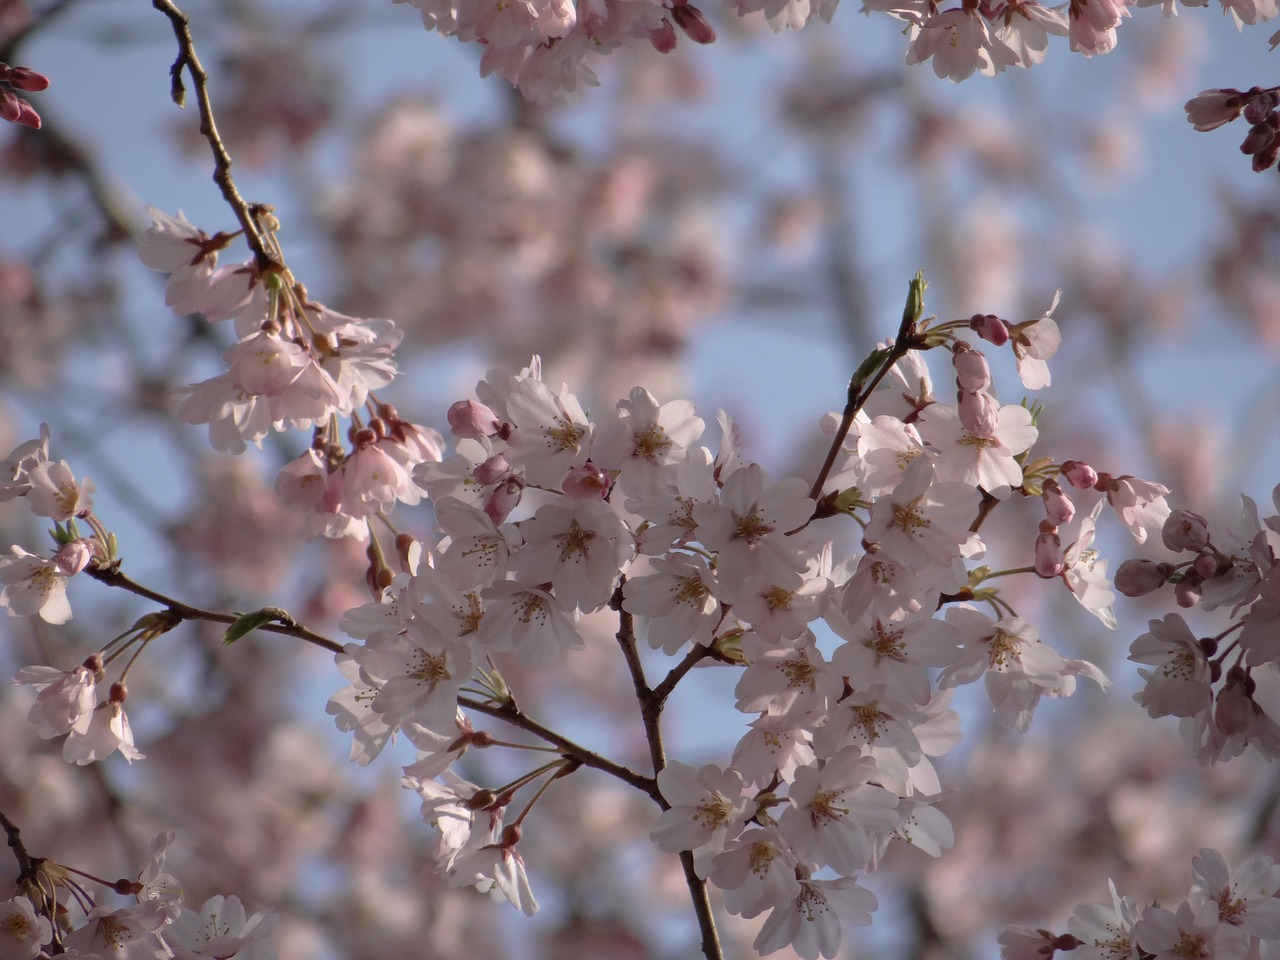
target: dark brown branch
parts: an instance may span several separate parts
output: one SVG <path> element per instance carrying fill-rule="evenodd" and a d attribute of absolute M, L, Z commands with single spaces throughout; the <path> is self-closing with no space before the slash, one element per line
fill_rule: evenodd
<path fill-rule="evenodd" d="M 540 738 L 583 765 L 608 774 L 639 790 L 659 802 L 660 796 L 653 778 L 644 776 L 593 751 L 580 745 L 534 720 L 512 703 L 506 704 L 479 701 L 468 697 L 458 697 L 459 706 L 505 721 Z"/>
<path fill-rule="evenodd" d="M 179 53 L 170 70 L 172 99 L 180 107 L 184 107 L 186 91 L 182 78 L 183 69 L 190 73 L 200 119 L 199 131 L 211 147 L 215 165 L 213 180 L 219 187 L 225 200 L 235 213 L 260 270 L 279 269 L 279 264 L 269 250 L 258 226 L 253 207 L 241 196 L 231 176 L 232 160 L 218 132 L 208 91 L 208 75 L 197 56 L 188 16 L 170 0 L 152 0 L 152 6 L 170 20 L 178 45 Z"/>
<path fill-rule="evenodd" d="M 619 614 L 619 629 L 616 637 L 631 676 L 638 701 L 655 776 L 666 767 L 665 749 L 661 726 L 661 715 L 667 697 L 682 673 L 673 677 L 681 667 L 674 668 L 658 689 L 650 687 L 646 678 L 636 642 L 633 616 L 622 607 L 622 583 L 619 583 L 609 606 Z M 695 915 L 700 929 L 703 955 L 709 960 L 723 960 L 723 953 L 704 880 L 696 873 L 692 851 L 680 852 L 680 858 Z M 658 791 L 656 785 L 651 795 L 665 812 L 671 806 Z M 695 662 L 686 657 L 687 669 Z"/>
<path fill-rule="evenodd" d="M 242 619 L 241 615 L 227 614 L 206 610 L 183 603 L 135 582 L 114 566 L 91 567 L 85 569 L 86 574 L 106 585 L 120 588 L 164 606 L 169 614 L 183 621 L 193 620 L 221 623 L 230 625 Z M 271 610 L 274 622 L 261 624 L 256 629 L 289 636 L 303 640 L 335 654 L 342 652 L 342 645 L 299 624 L 283 610 Z"/>

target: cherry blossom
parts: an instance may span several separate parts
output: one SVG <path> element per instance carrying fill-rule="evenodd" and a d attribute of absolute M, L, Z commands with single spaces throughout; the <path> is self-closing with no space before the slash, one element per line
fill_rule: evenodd
<path fill-rule="evenodd" d="M 0 606 L 6 607 L 10 616 L 38 616 L 49 624 L 63 624 L 72 618 L 72 611 L 66 595 L 68 576 L 59 563 L 30 554 L 14 545 L 11 556 L 0 557 L 0 582 L 5 586 L 0 592 Z"/>
<path fill-rule="evenodd" d="M 196 911 L 184 909 L 163 935 L 177 960 L 201 960 L 205 958 L 236 958 L 240 960 L 274 960 L 275 952 L 269 939 L 279 920 L 272 912 L 261 911 L 249 917 L 238 897 L 218 895 L 209 899 Z"/>
<path fill-rule="evenodd" d="M 736 837 L 756 809 L 756 804 L 744 794 L 742 777 L 737 771 L 708 764 L 698 768 L 674 760 L 658 773 L 658 787 L 671 807 L 660 814 L 649 835 L 660 849 L 673 852 L 692 850 L 698 875 L 706 877 L 715 856 L 723 852 L 728 841 Z"/>
<path fill-rule="evenodd" d="M 40 954 L 42 946 L 48 942 L 52 935 L 52 928 L 47 918 L 36 914 L 29 900 L 25 897 L 16 897 L 0 904 L 0 955 L 9 960 L 33 960 Z"/>
<path fill-rule="evenodd" d="M 1153 666 L 1157 669 L 1139 671 L 1147 686 L 1134 697 L 1153 717 L 1168 715 L 1183 717 L 1193 717 L 1207 710 L 1211 700 L 1210 669 L 1204 648 L 1190 630 L 1181 615 L 1172 612 L 1162 619 L 1149 621 L 1149 631 L 1132 642 L 1129 660 Z"/>

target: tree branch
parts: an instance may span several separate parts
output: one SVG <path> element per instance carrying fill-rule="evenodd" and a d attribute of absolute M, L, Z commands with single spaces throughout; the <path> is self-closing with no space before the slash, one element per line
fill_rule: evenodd
<path fill-rule="evenodd" d="M 83 571 L 94 579 L 108 586 L 120 588 L 161 605 L 173 616 L 183 621 L 192 620 L 216 622 L 230 625 L 242 620 L 242 615 L 220 613 L 199 608 L 174 599 L 137 583 L 113 566 L 101 567 L 90 566 Z M 270 612 L 275 622 L 260 624 L 256 629 L 289 636 L 301 639 L 334 654 L 342 652 L 342 645 L 301 625 L 283 610 L 273 609 Z"/>
<path fill-rule="evenodd" d="M 152 6 L 170 20 L 180 51 L 170 70 L 172 99 L 180 107 L 184 107 L 186 93 L 181 74 L 185 67 L 191 77 L 200 118 L 199 130 L 211 147 L 215 166 L 213 178 L 243 228 L 245 239 L 253 252 L 259 269 L 263 271 L 281 266 L 269 250 L 258 225 L 255 213 L 260 208 L 248 204 L 240 194 L 231 176 L 232 160 L 218 132 L 208 91 L 208 76 L 196 53 L 188 16 L 170 0 L 152 0 Z"/>

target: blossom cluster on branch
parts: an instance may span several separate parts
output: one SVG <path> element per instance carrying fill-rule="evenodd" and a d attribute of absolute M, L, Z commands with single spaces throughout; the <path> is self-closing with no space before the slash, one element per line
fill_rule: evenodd
<path fill-rule="evenodd" d="M 145 759 L 125 710 L 131 684 L 184 622 L 219 623 L 225 647 L 258 630 L 287 636 L 330 652 L 345 683 L 326 705 L 357 763 L 370 764 L 400 737 L 415 753 L 397 779 L 419 801 L 441 889 L 476 891 L 535 915 L 539 860 L 566 825 L 540 815 L 585 779 L 609 779 L 651 805 L 632 825 L 658 854 L 679 862 L 706 958 L 720 959 L 719 916 L 738 916 L 756 953 L 832 959 L 848 950 L 844 926 L 867 926 L 879 902 L 867 877 L 913 848 L 934 859 L 956 844 L 941 761 L 963 741 L 954 690 L 981 680 L 991 729 L 1025 734 L 1043 705 L 1075 694 L 1082 677 L 1101 692 L 1111 685 L 1098 663 L 1062 646 L 1031 597 L 1063 598 L 1114 631 L 1116 593 L 1205 612 L 1229 611 L 1227 627 L 1203 637 L 1177 611 L 1156 618 L 1128 649 L 1142 686 L 1133 697 L 1153 718 L 1173 715 L 1198 761 L 1280 756 L 1280 731 L 1259 688 L 1279 661 L 1280 515 L 1263 516 L 1247 496 L 1239 523 L 1224 532 L 1190 509 L 1170 509 L 1168 486 L 1041 449 L 1047 403 L 997 392 L 987 353 L 1007 347 L 1023 391 L 1043 390 L 1062 339 L 1053 304 L 1041 315 L 1015 322 L 988 313 L 947 320 L 925 315 L 923 275 L 911 282 L 900 328 L 854 371 L 843 410 L 823 418 L 828 454 L 811 479 L 773 477 L 750 457 L 734 419 L 637 384 L 593 410 L 583 386 L 557 385 L 536 355 L 524 369 L 495 368 L 442 416 L 453 442 L 386 401 L 404 336 L 393 320 L 349 316 L 316 301 L 286 263 L 275 209 L 239 197 L 186 17 L 170 0 L 154 0 L 179 39 L 170 95 L 182 105 L 189 74 L 219 188 L 240 228 L 211 233 L 154 207 L 136 245 L 143 265 L 164 275 L 164 302 L 179 320 L 232 330 L 217 373 L 177 391 L 176 420 L 206 427 L 212 451 L 237 457 L 276 443 L 292 457 L 276 474 L 273 491 L 308 534 L 364 548 L 366 603 L 332 601 L 349 642 L 330 640 L 276 606 L 232 612 L 199 608 L 136 582 L 95 502 L 96 484 L 51 453 L 51 431 L 17 446 L 5 462 L 0 497 L 53 524 L 49 550 L 14 544 L 0 560 L 0 608 L 41 631 L 72 624 L 72 581 L 125 590 L 155 607 L 81 657 L 49 644 L 15 672 L 30 730 L 76 766 Z M 162 833 L 136 880 L 110 880 L 27 851 L 19 826 L 0 814 L 18 870 L 14 897 L 0 904 L 0 960 L 131 957 L 273 959 L 277 917 L 220 894 L 193 911 L 163 864 L 175 834 Z M 1126 896 L 1078 908 L 1063 933 L 1013 926 L 1000 938 L 1005 958 L 1280 957 L 1280 866 L 1257 854 L 1232 873 L 1223 854 L 1206 846 L 1194 860 L 1191 892 L 1172 909 Z M 716 38 L 706 14 L 687 0 L 531 0 L 488 7 L 410 0 L 430 29 L 482 46 L 481 73 L 497 73 L 533 101 L 550 102 L 596 81 L 586 57 L 635 45 L 670 53 L 680 32 L 700 45 Z M 863 7 L 906 23 L 907 59 L 953 81 L 1041 62 L 1054 35 L 1087 56 L 1111 51 L 1131 5 L 1121 0 L 1076 0 L 1063 4 L 869 0 Z M 611 667 L 634 696 L 637 751 L 584 744 L 528 695 L 540 681 Z M 697 669 L 732 676 L 733 745 L 712 763 L 668 751 L 664 708 Z M 1240 150 L 1262 171 L 1280 151 L 1278 88 L 1208 89 L 1185 105 L 1194 129 L 1207 132 L 1243 116 L 1250 127 Z M 0 119 L 51 133 L 23 93 L 48 88 L 44 74 L 0 62 Z M 738 16 L 759 14 L 776 32 L 835 15 L 835 0 L 734 0 Z M 1175 558 L 1127 560 L 1109 580 L 1098 537 L 1111 524 Z M 648 292 L 712 287 L 695 261 L 672 257 Z M 1276 16 L 1272 0 L 1221 0 L 1239 25 Z M 367 209 L 354 198 L 338 219 L 358 238 Z M 955 389 L 936 387 L 927 356 L 945 357 Z M 92 884 L 133 901 L 112 909 L 90 890 Z M 226 250 L 242 239 L 250 257 L 225 263 Z"/>

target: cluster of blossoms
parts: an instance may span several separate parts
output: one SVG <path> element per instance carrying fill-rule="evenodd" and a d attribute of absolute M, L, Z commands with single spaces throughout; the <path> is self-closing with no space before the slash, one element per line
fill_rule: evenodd
<path fill-rule="evenodd" d="M 1178 562 L 1137 559 L 1127 561 L 1117 570 L 1116 587 L 1128 596 L 1143 596 L 1171 584 L 1179 607 L 1230 611 L 1231 623 L 1213 636 L 1197 637 L 1180 613 L 1172 613 L 1151 622 L 1149 632 L 1134 640 L 1129 659 L 1152 668 L 1139 670 L 1147 685 L 1135 697 L 1151 716 L 1179 716 L 1181 732 L 1204 762 L 1235 757 L 1251 744 L 1270 760 L 1280 756 L 1280 727 L 1257 701 L 1256 668 L 1280 664 L 1280 559 L 1280 485 L 1272 492 L 1276 513 L 1261 519 L 1256 504 L 1246 496 L 1239 519 L 1228 531 L 1213 535 L 1205 518 L 1186 510 L 1173 511 L 1162 526 L 1163 545 L 1172 552 L 1191 555 Z"/>
<path fill-rule="evenodd" d="M 201 314 L 210 322 L 233 320 L 238 341 L 225 352 L 226 372 L 187 388 L 177 414 L 187 424 L 208 424 L 211 443 L 218 450 L 241 454 L 249 443 L 259 446 L 268 432 L 290 428 L 314 431 L 310 449 L 280 471 L 274 487 L 283 500 L 306 511 L 311 532 L 333 537 L 367 538 L 367 519 L 398 501 L 413 505 L 421 498 L 409 475 L 416 464 L 440 458 L 442 440 L 434 430 L 403 420 L 391 405 L 378 401 L 375 393 L 397 374 L 393 354 L 402 336 L 390 320 L 362 320 L 342 315 L 308 299 L 304 288 L 290 280 L 283 266 L 261 267 L 256 260 L 218 266 L 218 255 L 237 234 L 207 234 L 191 225 L 180 213 L 177 219 L 152 208 L 153 226 L 143 235 L 139 255 L 146 266 L 169 274 L 165 301 L 178 316 Z M 340 417 L 352 421 L 344 437 L 340 431 Z"/>
<path fill-rule="evenodd" d="M 1243 115 L 1250 128 L 1240 146 L 1241 152 L 1251 157 L 1254 171 L 1259 172 L 1275 166 L 1280 150 L 1280 87 L 1263 88 L 1253 87 L 1246 91 L 1227 88 L 1205 90 L 1187 102 L 1184 107 L 1188 120 L 1197 131 L 1208 132 L 1233 121 Z"/>
<path fill-rule="evenodd" d="M 437 0 L 394 0 L 418 7 L 426 27 L 443 35 L 482 44 L 481 74 L 498 73 L 533 101 L 544 102 L 575 93 L 580 86 L 598 82 L 586 62 L 588 52 L 607 53 L 621 46 L 648 43 L 665 54 L 677 45 L 673 22 L 698 43 L 708 43 L 715 37 L 702 12 L 685 0 L 595 0 L 586 4 L 559 0 L 536 0 L 498 5 L 442 3 Z M 1117 45 L 1117 27 L 1130 15 L 1127 0 L 1074 0 L 1051 7 L 1029 0 L 967 0 L 942 10 L 937 0 L 864 0 L 863 12 L 883 12 L 907 24 L 907 64 L 931 62 L 937 76 L 959 82 L 977 72 L 990 77 L 1010 67 L 1030 67 L 1045 60 L 1050 36 L 1067 37 L 1071 50 L 1089 56 L 1108 53 Z M 739 16 L 760 13 L 774 30 L 799 29 L 817 17 L 830 22 L 839 0 L 731 0 L 731 10 Z M 1223 10 L 1241 24 L 1254 24 L 1277 16 L 1277 0 L 1221 0 Z M 1176 0 L 1135 0 L 1133 7 L 1161 5 L 1166 15 L 1175 13 Z M 1182 0 L 1188 6 L 1205 6 L 1209 0 Z"/>
<path fill-rule="evenodd" d="M 10 960 L 53 960 L 60 957 L 93 960 L 127 957 L 163 957 L 178 960 L 232 960 L 274 960 L 276 954 L 269 938 L 277 925 L 276 915 L 265 911 L 248 916 L 238 897 L 213 896 L 196 911 L 183 906 L 184 894 L 179 881 L 163 869 L 173 832 L 155 837 L 150 859 L 134 880 L 98 881 L 119 894 L 134 897 L 132 904 L 114 909 L 96 903 L 76 875 L 97 879 L 79 870 L 45 859 L 32 863 L 20 883 L 20 895 L 0 904 L 0 957 Z M 74 900 L 84 911 L 79 923 L 73 922 L 73 914 L 59 898 Z"/>
<path fill-rule="evenodd" d="M 68 580 L 110 549 L 110 537 L 102 534 L 92 516 L 92 495 L 96 488 L 88 478 L 77 481 L 67 461 L 54 461 L 49 458 L 47 429 L 42 429 L 40 438 L 19 445 L 6 459 L 0 485 L 0 503 L 22 497 L 34 515 L 53 519 L 57 525 L 55 536 L 60 548 L 49 558 L 29 554 L 19 546 L 10 547 L 10 555 L 0 558 L 0 604 L 13 616 L 39 616 L 50 624 L 63 624 L 73 616 L 66 594 Z M 93 538 L 79 537 L 74 523 L 77 518 L 89 521 L 100 535 Z"/>
<path fill-rule="evenodd" d="M 748 918 L 768 913 L 754 946 L 766 954 L 789 944 L 804 958 L 835 955 L 842 922 L 868 923 L 876 898 L 858 882 L 896 837 L 935 855 L 952 841 L 950 822 L 934 805 L 942 790 L 932 762 L 961 739 L 950 688 L 983 678 L 997 720 L 1024 731 L 1041 699 L 1069 696 L 1080 676 L 1107 684 L 1097 666 L 1060 655 L 999 596 L 990 567 L 969 567 L 986 550 L 977 530 L 987 512 L 1012 495 L 1043 497 L 1048 518 L 1025 566 L 1007 571 L 1057 579 L 1089 610 L 1113 628 L 1105 569 L 1091 545 L 1098 509 L 1081 523 L 1072 547 L 1052 548 L 1075 509 L 1053 477 L 1099 491 L 1140 541 L 1168 515 L 1160 486 L 1099 473 L 1076 461 L 1027 460 L 1038 433 L 1028 408 L 997 403 L 983 354 L 956 334 L 966 330 L 1013 348 L 1025 387 L 1043 387 L 1059 333 L 1049 315 L 1016 325 L 988 316 L 907 330 L 911 349 L 880 348 L 884 382 L 848 412 L 847 458 L 815 492 L 797 478 L 776 481 L 741 455 L 733 423 L 721 413 L 712 446 L 703 446 L 705 424 L 687 400 L 661 401 L 637 387 L 608 414 L 590 419 L 572 393 L 543 382 L 537 361 L 513 377 L 494 371 L 447 416 L 457 443 L 452 457 L 419 465 L 413 475 L 435 505 L 441 539 L 424 558 L 410 558 L 380 600 L 348 612 L 342 628 L 355 639 L 337 659 L 350 684 L 333 696 L 328 710 L 354 738 L 352 757 L 367 763 L 401 730 L 419 750 L 403 781 L 423 797 L 423 818 L 439 827 L 438 860 L 452 884 L 493 891 L 529 913 L 536 909 L 517 847 L 529 809 L 507 816 L 516 789 L 571 774 L 584 761 L 565 757 L 497 789 L 472 785 L 450 769 L 469 748 L 495 744 L 459 707 L 515 709 L 498 666 L 508 655 L 524 666 L 548 666 L 587 644 L 577 621 L 608 606 L 620 612 L 625 639 L 636 616 L 650 648 L 677 659 L 667 683 L 704 659 L 742 671 L 734 694 L 746 727 L 728 765 L 668 763 L 653 782 L 664 806 L 650 837 L 665 852 L 691 851 L 695 871 L 723 891 L 728 911 Z M 938 401 L 918 350 L 949 345 L 957 375 L 957 404 Z M 839 563 L 814 523 L 840 515 L 861 527 L 861 550 Z"/>
<path fill-rule="evenodd" d="M 1245 960 L 1250 957 L 1275 958 L 1280 952 L 1280 866 L 1269 857 L 1254 855 L 1232 872 L 1221 852 L 1205 848 L 1192 861 L 1193 880 L 1188 897 L 1171 909 L 1153 904 L 1141 907 L 1133 897 L 1122 896 L 1111 883 L 1111 903 L 1080 905 L 1068 921 L 1068 933 L 1056 935 L 1048 931 L 1012 926 L 1000 936 L 1004 960 L 1048 960 L 1058 952 L 1068 953 L 1072 960 L 1116 960 L 1120 958 L 1168 958 L 1211 957 L 1215 960 Z"/>
<path fill-rule="evenodd" d="M 30 92 L 38 92 L 47 89 L 51 83 L 48 77 L 29 68 L 20 66 L 12 66 L 0 61 L 0 119 L 15 123 L 34 129 L 39 129 L 42 124 L 41 118 L 31 103 L 11 91 Z"/>

